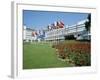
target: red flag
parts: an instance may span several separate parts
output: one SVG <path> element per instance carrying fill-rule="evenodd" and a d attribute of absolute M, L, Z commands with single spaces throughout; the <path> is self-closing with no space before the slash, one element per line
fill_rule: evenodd
<path fill-rule="evenodd" d="M 60 28 L 64 28 L 64 23 L 60 21 L 59 29 Z"/>
<path fill-rule="evenodd" d="M 60 21 L 60 24 L 64 26 L 64 23 Z"/>
<path fill-rule="evenodd" d="M 35 36 L 34 32 L 32 32 L 32 36 Z"/>

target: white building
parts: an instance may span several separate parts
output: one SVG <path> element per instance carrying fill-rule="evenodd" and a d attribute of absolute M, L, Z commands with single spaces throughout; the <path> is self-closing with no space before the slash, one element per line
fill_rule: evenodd
<path fill-rule="evenodd" d="M 48 31 L 45 32 L 45 40 L 57 40 L 64 39 L 64 35 L 63 37 L 65 28 L 58 28 L 60 29 L 55 29 Z"/>
<path fill-rule="evenodd" d="M 23 40 L 27 42 L 32 41 L 37 39 L 37 35 L 35 34 L 35 30 L 30 28 L 27 28 L 25 25 L 23 28 Z"/>
<path fill-rule="evenodd" d="M 49 30 L 45 32 L 45 39 L 46 41 L 59 40 L 64 40 L 65 38 L 65 36 L 70 35 L 74 35 L 74 37 L 78 40 L 85 39 L 90 40 L 90 33 L 88 34 L 85 28 L 85 22 L 88 20 L 83 20 L 81 21 L 76 24 L 69 26 L 61 28 Z"/>
<path fill-rule="evenodd" d="M 45 30 L 45 34 L 44 34 L 42 30 L 42 33 L 41 30 L 35 31 L 34 29 L 28 28 L 25 26 L 23 28 L 23 40 L 27 42 L 32 41 L 37 41 L 35 40 L 40 41 L 42 40 L 40 39 L 48 41 L 59 40 L 64 40 L 65 38 L 65 36 L 73 35 L 76 39 L 76 40 L 80 40 L 85 39 L 90 40 L 91 34 L 87 32 L 85 26 L 85 22 L 88 20 L 81 20 L 83 21 L 79 21 L 79 22 L 75 24 L 70 26 L 66 25 L 66 26 L 62 23 L 60 22 L 59 24 L 59 22 L 54 24 L 54 26 L 52 25 L 53 26 L 48 26 L 49 28 L 49 30 Z M 45 35 L 44 38 L 43 35 Z M 43 37 L 44 39 L 42 39 Z M 42 38 L 41 37 L 42 35 Z"/>

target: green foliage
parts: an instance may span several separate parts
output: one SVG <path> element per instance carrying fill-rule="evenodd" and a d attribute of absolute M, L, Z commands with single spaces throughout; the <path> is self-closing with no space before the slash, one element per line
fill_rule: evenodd
<path fill-rule="evenodd" d="M 91 60 L 90 55 L 89 53 L 77 53 L 71 52 L 69 55 L 69 59 L 71 59 L 74 63 L 76 66 L 90 66 L 91 61 L 90 63 Z"/>
<path fill-rule="evenodd" d="M 65 35 L 65 40 L 74 40 L 77 39 L 73 36 L 75 35 L 67 35 L 66 37 Z"/>
<path fill-rule="evenodd" d="M 65 63 L 74 64 L 76 66 L 90 66 L 91 64 L 91 60 L 90 47 L 90 43 L 86 42 L 88 43 L 82 42 L 77 43 L 79 42 L 72 43 L 74 42 L 70 43 L 62 44 L 55 45 L 56 50 L 57 48 L 58 53 L 59 54 L 57 54 L 59 58 L 63 59 L 67 62 Z"/>
<path fill-rule="evenodd" d="M 85 27 L 87 31 L 90 31 L 91 23 L 91 14 L 89 14 L 87 18 L 89 20 L 85 22 Z"/>

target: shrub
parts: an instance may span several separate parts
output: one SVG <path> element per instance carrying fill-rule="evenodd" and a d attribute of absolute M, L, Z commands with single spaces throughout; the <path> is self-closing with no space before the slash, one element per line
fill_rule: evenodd
<path fill-rule="evenodd" d="M 90 54 L 86 53 L 76 53 L 72 52 L 70 53 L 68 58 L 72 60 L 73 62 L 74 60 L 74 64 L 77 66 L 90 66 L 91 64 L 90 60 L 91 62 Z"/>
<path fill-rule="evenodd" d="M 67 35 L 66 37 L 65 35 L 65 40 L 74 40 L 77 39 L 73 36 L 75 35 Z"/>
<path fill-rule="evenodd" d="M 70 61 L 67 60 L 67 62 L 74 64 L 77 66 L 87 66 L 91 65 L 91 60 L 90 47 L 90 43 L 82 43 L 84 42 L 81 43 L 77 42 L 79 43 L 74 43 L 70 44 L 66 43 L 67 44 L 58 44 L 53 46 L 55 49 L 56 47 L 58 57 L 62 59 L 70 59 L 68 60 Z"/>

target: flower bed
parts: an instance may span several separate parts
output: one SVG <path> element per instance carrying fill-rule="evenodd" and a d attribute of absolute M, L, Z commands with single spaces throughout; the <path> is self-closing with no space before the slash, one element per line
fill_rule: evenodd
<path fill-rule="evenodd" d="M 91 53 L 90 55 L 91 52 L 90 47 L 91 49 L 90 44 L 91 43 L 85 42 L 78 42 L 76 43 L 61 43 L 54 45 L 53 44 L 53 48 L 55 48 L 57 52 L 57 56 L 62 59 L 66 59 L 64 60 L 70 63 L 70 64 L 74 64 L 76 66 L 90 66 L 91 64 Z"/>

